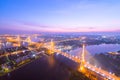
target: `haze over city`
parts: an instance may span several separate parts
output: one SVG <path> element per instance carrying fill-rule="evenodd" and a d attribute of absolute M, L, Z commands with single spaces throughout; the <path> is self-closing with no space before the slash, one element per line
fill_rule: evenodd
<path fill-rule="evenodd" d="M 120 11 L 120 1 L 118 0 L 0 0 L 0 29 L 1 33 L 7 33 L 4 31 L 11 31 L 16 32 L 21 31 L 26 32 L 24 31 L 29 31 L 36 32 L 34 31 L 51 32 L 102 32 L 100 31 L 107 32 L 119 32 L 120 30 L 120 15 L 119 17 Z"/>

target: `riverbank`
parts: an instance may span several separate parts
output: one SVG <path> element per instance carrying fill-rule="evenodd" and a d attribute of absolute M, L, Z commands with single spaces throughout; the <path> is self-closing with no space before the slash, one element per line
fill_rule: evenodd
<path fill-rule="evenodd" d="M 42 56 L 35 56 L 34 58 L 30 59 L 30 58 L 23 61 L 18 64 L 16 64 L 13 68 L 6 70 L 8 71 L 0 72 L 0 77 L 1 77 L 8 74 L 9 76 L 9 73 L 14 71 L 30 63 L 37 59 L 38 59 Z"/>

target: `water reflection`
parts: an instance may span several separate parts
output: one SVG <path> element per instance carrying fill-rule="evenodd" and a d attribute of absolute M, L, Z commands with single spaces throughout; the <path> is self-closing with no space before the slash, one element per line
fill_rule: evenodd
<path fill-rule="evenodd" d="M 54 56 L 49 56 L 48 59 L 48 63 L 50 67 L 53 67 L 55 65 L 55 61 Z"/>

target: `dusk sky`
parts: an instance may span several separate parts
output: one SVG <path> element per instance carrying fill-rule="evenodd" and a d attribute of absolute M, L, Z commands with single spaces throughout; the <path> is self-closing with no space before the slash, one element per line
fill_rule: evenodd
<path fill-rule="evenodd" d="M 18 31 L 31 31 L 36 32 L 34 31 L 57 32 L 86 32 L 105 31 L 120 31 L 120 0 L 0 0 L 0 32 Z"/>

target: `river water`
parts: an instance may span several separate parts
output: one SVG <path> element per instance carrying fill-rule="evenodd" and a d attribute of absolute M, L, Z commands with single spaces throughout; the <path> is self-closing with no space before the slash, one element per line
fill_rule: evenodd
<path fill-rule="evenodd" d="M 93 55 L 96 54 L 108 52 L 115 52 L 119 50 L 120 50 L 120 44 L 102 44 L 98 45 L 92 45 L 86 46 L 87 51 L 91 54 Z M 77 48 L 75 49 L 70 51 L 69 53 L 73 55 L 79 56 L 82 50 L 82 48 Z"/>

